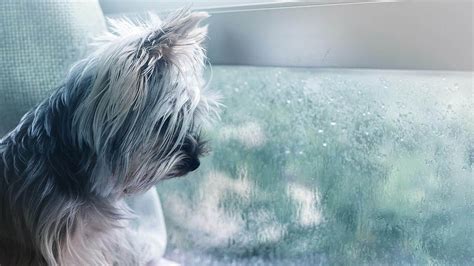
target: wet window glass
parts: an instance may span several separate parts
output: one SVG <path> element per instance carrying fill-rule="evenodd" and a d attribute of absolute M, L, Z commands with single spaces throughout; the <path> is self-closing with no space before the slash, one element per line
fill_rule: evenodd
<path fill-rule="evenodd" d="M 202 167 L 189 177 L 160 183 L 158 187 L 167 224 L 169 244 L 167 257 L 188 265 L 231 263 L 235 265 L 270 263 L 275 265 L 356 264 L 439 264 L 468 264 L 473 262 L 474 246 L 474 183 L 473 174 L 474 152 L 474 128 L 472 92 L 472 72 L 446 72 L 359 70 L 335 70 L 225 66 L 214 66 L 211 87 L 222 94 L 224 108 L 217 126 L 207 134 L 214 150 L 202 163 Z"/>

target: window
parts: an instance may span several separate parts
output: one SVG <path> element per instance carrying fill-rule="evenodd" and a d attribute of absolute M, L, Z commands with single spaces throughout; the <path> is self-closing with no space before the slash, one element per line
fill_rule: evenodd
<path fill-rule="evenodd" d="M 329 1 L 195 1 L 195 8 L 210 11 L 208 53 L 212 66 L 208 73 L 212 78 L 210 86 L 223 95 L 224 108 L 221 121 L 207 134 L 213 146 L 213 153 L 203 160 L 201 169 L 185 178 L 167 181 L 157 185 L 166 218 L 169 243 L 166 257 L 188 265 L 216 265 L 233 263 L 238 265 L 399 264 L 468 264 L 473 261 L 474 247 L 470 237 L 474 232 L 474 182 L 472 178 L 474 160 L 472 86 L 472 15 L 464 2 L 386 1 Z M 182 3 L 158 1 L 166 10 Z M 127 9 L 111 11 L 104 4 L 104 11 L 115 15 Z"/>
<path fill-rule="evenodd" d="M 212 141 L 213 153 L 204 160 L 198 172 L 182 179 L 171 180 L 158 185 L 169 232 L 169 257 L 188 265 L 216 265 L 232 262 L 241 265 L 396 264 L 425 264 L 435 262 L 443 264 L 464 264 L 472 258 L 473 248 L 471 237 L 474 226 L 472 169 L 474 161 L 472 110 L 472 73 L 371 70 L 328 70 L 238 66 L 214 66 L 211 86 L 221 92 L 226 106 L 221 121 L 208 136 Z"/>

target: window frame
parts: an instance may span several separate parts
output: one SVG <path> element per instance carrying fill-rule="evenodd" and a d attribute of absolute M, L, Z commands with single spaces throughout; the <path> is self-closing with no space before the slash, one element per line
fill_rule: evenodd
<path fill-rule="evenodd" d="M 356 0 L 318 0 L 316 1 L 285 1 L 262 4 L 251 4 L 205 8 L 190 8 L 209 12 L 211 16 L 207 21 L 209 25 L 209 37 L 207 41 L 208 55 L 211 64 L 297 67 L 393 69 L 414 70 L 474 71 L 472 10 L 474 2 L 466 0 L 439 1 L 407 0 L 370 1 Z M 134 8 L 129 9 L 125 6 L 118 6 L 111 10 L 106 3 L 112 0 L 100 0 L 105 16 L 135 15 L 153 11 L 163 15 L 171 10 L 158 10 L 149 7 L 154 1 L 141 1 L 133 2 Z"/>

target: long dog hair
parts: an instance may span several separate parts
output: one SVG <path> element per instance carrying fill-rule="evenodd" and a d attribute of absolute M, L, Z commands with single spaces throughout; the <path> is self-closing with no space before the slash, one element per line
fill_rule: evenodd
<path fill-rule="evenodd" d="M 73 66 L 64 82 L 51 96 L 25 115 L 16 128 L 0 140 L 0 265 L 46 264 L 51 265 L 131 265 L 146 264 L 150 256 L 146 243 L 135 239 L 126 226 L 130 212 L 123 200 L 126 196 L 147 191 L 160 180 L 184 175 L 200 166 L 198 157 L 205 151 L 205 145 L 198 135 L 202 124 L 216 113 L 218 105 L 211 95 L 203 95 L 204 81 L 202 77 L 206 54 L 202 46 L 208 28 L 199 26 L 207 14 L 179 11 L 162 22 L 155 16 L 147 23 L 134 23 L 124 19 L 111 21 L 112 31 L 102 38 L 96 51 Z"/>

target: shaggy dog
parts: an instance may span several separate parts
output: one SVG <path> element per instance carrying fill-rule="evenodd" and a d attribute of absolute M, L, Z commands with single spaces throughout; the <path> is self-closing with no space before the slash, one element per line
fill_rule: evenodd
<path fill-rule="evenodd" d="M 179 11 L 162 22 L 155 16 L 150 22 L 135 24 L 127 20 L 111 21 L 112 32 L 105 35 L 96 51 L 85 59 L 73 66 L 64 82 L 53 94 L 24 116 L 17 127 L 0 141 L 0 265 L 142 265 L 154 263 L 153 246 L 147 240 L 137 236 L 131 228 L 129 221 L 133 215 L 124 200 L 127 196 L 145 192 L 161 180 L 184 175 L 200 166 L 198 157 L 204 152 L 204 144 L 198 135 L 203 122 L 214 116 L 218 103 L 201 91 L 205 85 L 202 77 L 205 57 L 202 45 L 207 29 L 198 25 L 207 14 Z"/>

